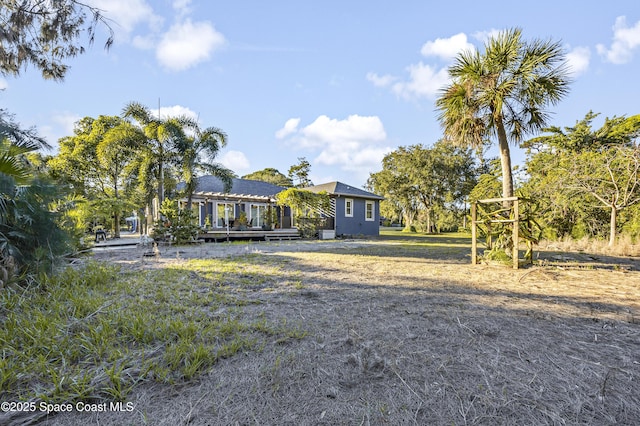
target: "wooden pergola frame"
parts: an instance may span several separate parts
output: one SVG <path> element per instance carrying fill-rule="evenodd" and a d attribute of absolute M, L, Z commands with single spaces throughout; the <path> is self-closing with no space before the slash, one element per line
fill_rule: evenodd
<path fill-rule="evenodd" d="M 474 266 L 478 263 L 477 254 L 477 223 L 487 223 L 490 227 L 490 223 L 511 223 L 512 227 L 513 253 L 512 252 L 513 265 L 513 269 L 519 269 L 519 252 L 518 248 L 519 244 L 520 208 L 520 201 L 519 197 L 508 197 L 504 198 L 495 198 L 479 200 L 472 203 L 471 208 L 471 217 L 472 245 L 471 262 Z M 503 203 L 506 202 L 511 202 L 512 219 L 507 219 L 477 220 L 477 204 Z M 527 240 L 528 250 L 528 256 L 531 263 L 533 258 L 532 245 Z M 489 234 L 489 244 L 491 237 Z"/>

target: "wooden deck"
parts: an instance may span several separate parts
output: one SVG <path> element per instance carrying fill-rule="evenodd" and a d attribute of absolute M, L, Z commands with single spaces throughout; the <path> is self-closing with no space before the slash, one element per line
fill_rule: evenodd
<path fill-rule="evenodd" d="M 221 230 L 203 231 L 198 234 L 198 239 L 208 242 L 217 242 L 231 240 L 245 239 L 270 241 L 291 240 L 295 240 L 300 238 L 299 231 L 295 228 L 290 228 L 288 229 L 277 229 L 269 231 L 265 231 L 260 229 L 239 231 L 229 230 L 228 232 L 225 230 Z"/>
<path fill-rule="evenodd" d="M 197 242 L 222 242 L 227 241 L 227 236 L 229 241 L 242 239 L 247 240 L 279 241 L 284 240 L 295 240 L 300 239 L 299 231 L 296 228 L 278 229 L 270 231 L 258 230 L 234 231 L 230 230 L 228 234 L 226 230 L 218 230 L 198 233 Z M 140 235 L 136 233 L 122 232 L 121 237 L 116 239 L 110 238 L 95 243 L 94 248 L 113 248 L 139 245 L 142 241 Z"/>

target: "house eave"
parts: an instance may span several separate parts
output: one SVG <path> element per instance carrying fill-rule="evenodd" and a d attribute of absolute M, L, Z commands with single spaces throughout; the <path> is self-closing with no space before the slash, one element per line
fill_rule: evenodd
<path fill-rule="evenodd" d="M 193 198 L 207 198 L 215 200 L 227 201 L 244 202 L 260 202 L 275 203 L 275 198 L 273 197 L 256 195 L 248 194 L 235 194 L 216 192 L 197 192 L 193 194 Z"/>

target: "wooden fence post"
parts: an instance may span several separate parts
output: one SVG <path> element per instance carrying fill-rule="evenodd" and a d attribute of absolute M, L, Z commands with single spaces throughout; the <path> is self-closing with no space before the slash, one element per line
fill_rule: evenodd
<path fill-rule="evenodd" d="M 477 210 L 476 212 L 477 203 L 473 202 L 471 206 L 471 224 L 472 242 L 472 246 L 471 261 L 472 265 L 477 265 L 477 230 L 476 226 Z"/>
<path fill-rule="evenodd" d="M 512 235 L 513 245 L 513 269 L 518 269 L 519 265 L 518 255 L 519 235 L 519 200 L 515 198 L 513 206 L 514 212 L 513 231 Z"/>

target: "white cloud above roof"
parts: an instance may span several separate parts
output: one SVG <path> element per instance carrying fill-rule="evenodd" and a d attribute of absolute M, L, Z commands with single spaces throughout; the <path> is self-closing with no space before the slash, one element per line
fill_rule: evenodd
<path fill-rule="evenodd" d="M 284 126 L 279 130 L 275 134 L 276 138 L 282 139 L 296 132 L 298 126 L 300 122 L 300 118 L 292 118 L 287 120 Z"/>
<path fill-rule="evenodd" d="M 382 122 L 378 116 L 369 116 L 351 115 L 344 119 L 335 119 L 322 114 L 311 123 L 299 129 L 300 119 L 289 119 L 281 131 L 285 129 L 293 130 L 288 133 L 290 143 L 299 149 L 310 152 L 315 155 L 312 162 L 320 165 L 331 166 L 336 166 L 344 170 L 354 172 L 366 177 L 369 171 L 378 169 L 385 154 L 392 150 L 387 144 L 387 136 Z M 296 120 L 294 127 L 291 120 Z"/>
<path fill-rule="evenodd" d="M 235 172 L 236 174 L 241 175 L 248 173 L 250 170 L 250 162 L 246 156 L 243 152 L 234 150 L 230 150 L 223 154 L 219 159 L 219 163 Z"/>
<path fill-rule="evenodd" d="M 223 46 L 226 42 L 225 38 L 222 34 L 215 30 L 214 26 L 208 22 L 192 22 L 189 18 L 183 22 L 174 24 L 163 36 L 157 47 L 156 56 L 159 62 L 167 69 L 173 71 L 182 71 L 190 68 L 201 62 L 208 60 L 213 52 Z"/>
<path fill-rule="evenodd" d="M 637 21 L 633 26 L 629 27 L 625 16 L 621 16 L 616 19 L 613 29 L 614 34 L 612 44 L 608 48 L 603 44 L 597 44 L 597 52 L 608 62 L 616 64 L 623 64 L 632 60 L 634 50 L 640 48 L 640 21 Z"/>

